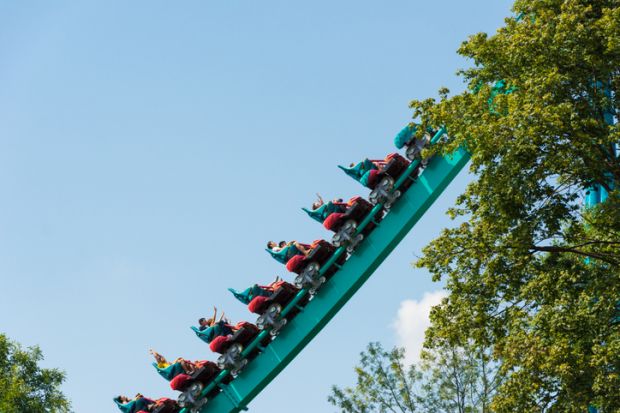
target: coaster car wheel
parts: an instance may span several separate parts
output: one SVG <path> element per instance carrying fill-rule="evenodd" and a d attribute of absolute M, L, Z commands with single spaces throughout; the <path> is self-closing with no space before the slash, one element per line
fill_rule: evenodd
<path fill-rule="evenodd" d="M 393 188 L 395 182 L 393 178 L 389 176 L 385 176 L 370 194 L 369 197 L 370 202 L 375 205 L 381 203 L 385 203 L 386 200 L 389 199 L 390 192 Z"/>
<path fill-rule="evenodd" d="M 231 373 L 235 371 L 238 373 L 247 363 L 247 360 L 242 357 L 243 346 L 238 343 L 234 343 L 228 350 L 228 351 L 220 356 L 217 361 L 218 366 L 222 369 L 227 369 L 231 370 Z"/>
<path fill-rule="evenodd" d="M 312 262 L 307 265 L 303 272 L 295 278 L 295 285 L 299 288 L 309 288 L 315 284 L 316 280 L 319 276 L 320 265 L 316 262 Z"/>
<path fill-rule="evenodd" d="M 321 276 L 319 271 L 320 267 L 315 261 L 307 266 L 305 270 L 295 279 L 295 282 L 298 287 L 308 289 L 310 294 L 312 295 L 316 294 L 316 292 L 326 280 L 325 276 Z"/>
<path fill-rule="evenodd" d="M 349 245 L 346 247 L 348 253 L 352 253 L 360 242 L 363 241 L 364 237 L 364 235 L 360 233 L 361 234 L 356 235 Z"/>
<path fill-rule="evenodd" d="M 336 247 L 340 247 L 343 242 L 343 240 L 340 234 L 341 233 L 336 233 L 332 238 L 332 244 Z"/>
<path fill-rule="evenodd" d="M 282 310 L 282 305 L 275 303 L 270 305 L 266 311 L 262 315 L 258 317 L 256 324 L 259 330 L 264 330 L 269 328 L 274 329 L 282 324 L 280 318 L 280 314 Z"/>
<path fill-rule="evenodd" d="M 407 143 L 406 156 L 410 161 L 417 159 L 422 161 L 421 154 L 422 150 L 430 143 L 434 134 L 435 133 L 430 133 L 426 132 L 421 139 L 414 138 Z"/>
<path fill-rule="evenodd" d="M 408 146 L 407 145 L 406 153 L 405 153 L 407 158 L 411 161 L 415 160 L 418 156 L 420 152 L 419 148 L 412 142 L 413 143 Z"/>
<path fill-rule="evenodd" d="M 187 393 L 183 393 L 181 394 L 180 394 L 177 400 L 178 405 L 182 408 L 189 408 L 190 406 L 191 401 L 187 395 L 185 394 Z"/>
<path fill-rule="evenodd" d="M 241 371 L 242 370 L 246 367 L 249 361 L 246 359 L 242 359 L 236 367 L 231 370 L 231 375 L 235 377 L 238 376 Z"/>
<path fill-rule="evenodd" d="M 357 227 L 357 224 L 353 219 L 347 220 L 333 237 L 332 240 L 332 244 L 337 247 L 345 246 L 351 243 L 354 239 L 354 235 Z"/>
<path fill-rule="evenodd" d="M 189 389 L 181 394 L 178 398 L 177 402 L 180 407 L 188 410 L 191 412 L 199 412 L 203 406 L 207 403 L 207 398 L 200 398 L 200 395 L 204 387 L 202 383 L 196 382 L 191 385 Z"/>
<path fill-rule="evenodd" d="M 384 206 L 386 210 L 389 210 L 393 204 L 401 195 L 401 191 L 397 190 L 395 191 L 389 195 L 389 198 L 385 201 Z"/>
<path fill-rule="evenodd" d="M 196 382 L 191 385 L 187 391 L 187 392 L 195 398 L 197 398 L 203 390 L 204 386 L 201 382 Z"/>
<path fill-rule="evenodd" d="M 321 277 L 318 279 L 318 283 L 315 288 L 313 285 L 313 287 L 309 289 L 309 294 L 313 296 L 314 296 L 320 287 L 320 286 L 326 282 L 326 278 L 325 277 Z"/>
<path fill-rule="evenodd" d="M 277 336 L 280 332 L 281 329 L 287 324 L 287 320 L 286 318 L 282 318 L 274 324 L 273 328 L 269 332 L 272 337 L 273 337 Z"/>

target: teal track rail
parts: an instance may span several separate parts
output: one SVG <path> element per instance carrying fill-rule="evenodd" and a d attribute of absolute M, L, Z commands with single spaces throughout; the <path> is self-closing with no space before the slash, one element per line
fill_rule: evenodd
<path fill-rule="evenodd" d="M 463 148 L 451 155 L 435 157 L 415 182 L 396 202 L 389 213 L 380 224 L 360 245 L 333 277 L 326 282 L 317 294 L 292 321 L 285 326 L 275 340 L 265 347 L 262 353 L 255 359 L 228 385 L 218 384 L 222 389 L 221 394 L 211 400 L 201 409 L 201 413 L 233 413 L 245 410 L 252 399 L 266 387 L 328 323 L 373 273 L 376 269 L 407 234 L 469 160 L 469 155 Z M 335 254 L 342 254 L 344 248 L 340 248 Z"/>

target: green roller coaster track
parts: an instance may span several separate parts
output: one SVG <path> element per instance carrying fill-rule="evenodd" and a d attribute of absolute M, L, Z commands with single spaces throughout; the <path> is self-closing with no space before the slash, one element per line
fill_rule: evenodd
<path fill-rule="evenodd" d="M 409 189 L 399 198 L 389 213 L 333 276 L 303 309 L 262 352 L 228 385 L 220 383 L 230 373 L 225 370 L 202 391 L 202 395 L 208 394 L 215 386 L 219 386 L 223 391 L 199 409 L 201 413 L 232 413 L 246 410 L 249 402 L 266 387 L 328 323 L 373 273 L 390 253 L 407 234 L 469 160 L 469 154 L 463 148 L 448 156 L 435 156 Z M 338 257 L 346 252 L 341 246 L 320 271 L 325 271 L 330 265 L 334 265 Z M 244 356 L 252 351 L 269 332 L 264 331 L 244 351 Z M 416 168 L 419 161 L 415 160 L 394 186 L 399 187 L 411 172 Z M 359 232 L 371 221 L 373 216 L 382 208 L 378 204 L 359 226 Z M 293 302 L 281 312 L 285 316 L 308 291 L 302 290 Z M 442 135 L 443 129 L 433 138 L 434 142 Z"/>

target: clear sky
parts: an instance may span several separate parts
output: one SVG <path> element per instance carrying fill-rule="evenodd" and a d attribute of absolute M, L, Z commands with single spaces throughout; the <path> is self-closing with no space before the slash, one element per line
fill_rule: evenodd
<path fill-rule="evenodd" d="M 206 346 L 188 328 L 217 304 L 234 320 L 256 319 L 226 291 L 227 287 L 243 288 L 255 282 L 267 282 L 277 274 L 291 280 L 285 269 L 262 250 L 267 239 L 296 239 L 303 242 L 331 235 L 299 209 L 311 203 L 317 191 L 327 198 L 368 193 L 335 167 L 367 156 L 377 158 L 393 151 L 392 138 L 410 119 L 409 100 L 434 96 L 441 85 L 457 91 L 463 88 L 454 71 L 469 64 L 454 53 L 468 34 L 495 31 L 510 14 L 510 0 L 292 1 L 18 1 L 0 0 L 0 331 L 26 345 L 40 344 L 46 358 L 43 365 L 63 368 L 69 375 L 63 388 L 78 413 L 114 412 L 112 397 L 118 394 L 175 395 L 151 367 L 148 349 L 152 347 L 170 358 L 215 359 Z M 450 222 L 444 213 L 470 178 L 463 172 L 377 272 L 332 322 L 249 407 L 255 412 L 308 413 L 335 411 L 326 401 L 330 386 L 354 383 L 353 365 L 368 341 L 378 340 L 388 346 L 418 342 L 426 308 L 440 294 L 426 272 L 410 267 L 422 247 Z"/>

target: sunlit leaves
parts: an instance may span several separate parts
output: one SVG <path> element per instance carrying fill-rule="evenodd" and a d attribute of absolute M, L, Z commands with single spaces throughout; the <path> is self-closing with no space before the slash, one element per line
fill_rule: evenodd
<path fill-rule="evenodd" d="M 437 151 L 448 152 L 463 144 L 472 152 L 471 170 L 477 176 L 449 212 L 452 217 L 465 217 L 468 222 L 444 232 L 426 248 L 417 265 L 427 267 L 436 279 L 444 278 L 451 296 L 431 314 L 433 323 L 426 340 L 430 348 L 446 341 L 456 343 L 467 339 L 496 348 L 494 356 L 508 376 L 494 400 L 495 411 L 584 411 L 591 402 L 610 412 L 620 408 L 618 395 L 620 362 L 618 325 L 612 325 L 620 292 L 620 193 L 612 191 L 620 180 L 620 162 L 613 148 L 620 139 L 620 129 L 605 122 L 605 112 L 617 114 L 617 99 L 620 82 L 620 2 L 611 0 L 516 0 L 514 10 L 519 19 L 512 18 L 493 36 L 482 34 L 471 36 L 458 51 L 472 60 L 474 66 L 461 72 L 469 87 L 466 92 L 451 97 L 442 89 L 439 100 L 412 101 L 413 116 L 425 126 L 445 125 L 451 138 L 439 145 Z M 597 183 L 610 191 L 610 200 L 590 211 L 584 211 L 581 201 L 586 188 Z M 513 92 L 497 93 L 499 80 Z"/>
<path fill-rule="evenodd" d="M 0 333 L 0 413 L 61 413 L 69 411 L 70 404 L 59 388 L 65 377 L 64 373 L 56 369 L 44 369 L 39 366 L 39 362 L 44 358 L 38 347 L 24 349 L 16 343 L 11 341 L 4 335 Z"/>

